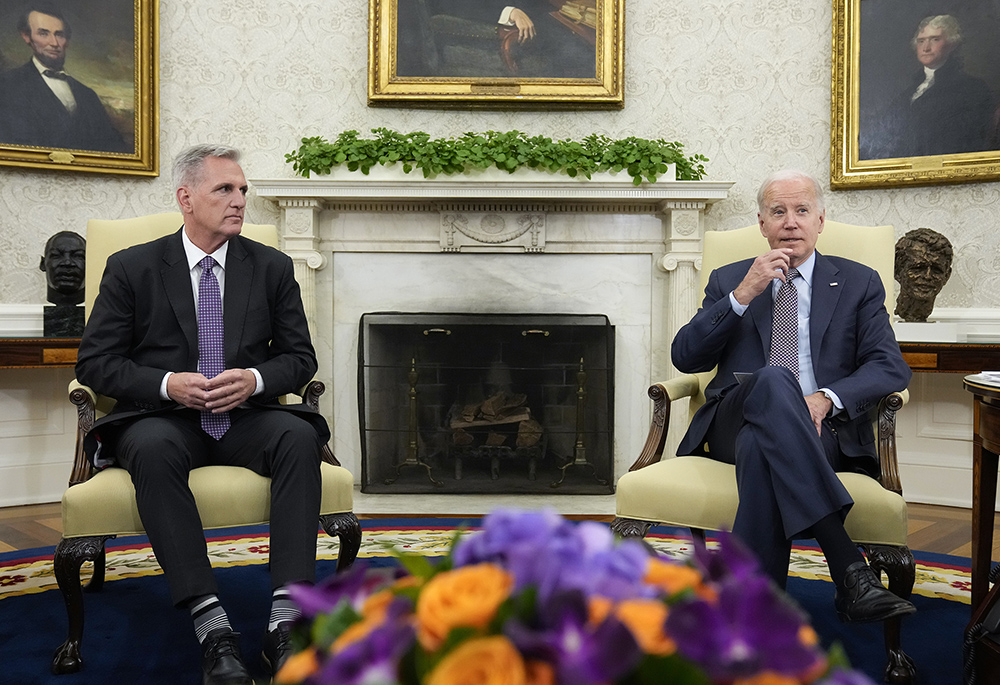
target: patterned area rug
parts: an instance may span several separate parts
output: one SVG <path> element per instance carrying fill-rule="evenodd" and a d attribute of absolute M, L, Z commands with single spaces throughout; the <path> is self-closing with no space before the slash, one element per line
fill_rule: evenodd
<path fill-rule="evenodd" d="M 418 526 L 412 519 L 364 520 L 364 531 L 359 559 L 391 558 L 395 549 L 428 556 L 442 556 L 455 535 L 475 530 L 479 520 L 439 519 L 423 519 Z M 956 563 L 918 558 L 914 594 L 969 604 L 971 587 L 968 559 L 951 557 Z M 27 558 L 0 560 L 0 598 L 57 589 L 52 566 L 51 551 L 45 554 Z M 267 563 L 269 540 L 264 529 L 260 528 L 236 534 L 213 537 L 209 543 L 209 553 L 214 567 L 225 567 Z M 109 541 L 110 548 L 107 555 L 107 580 L 155 575 L 161 572 L 149 545 L 143 537 L 139 542 Z M 817 548 L 796 544 L 790 562 L 790 575 L 799 579 L 830 581 L 824 557 Z M 675 559 L 686 558 L 691 552 L 690 540 L 679 534 L 654 532 L 646 538 L 657 551 Z M 338 541 L 321 534 L 318 545 L 318 558 L 336 560 L 338 552 Z"/>

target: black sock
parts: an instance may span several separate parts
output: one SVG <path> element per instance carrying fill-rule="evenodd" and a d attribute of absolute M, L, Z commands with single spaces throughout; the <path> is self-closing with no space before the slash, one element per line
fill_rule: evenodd
<path fill-rule="evenodd" d="M 216 595 L 212 594 L 193 598 L 187 605 L 192 617 L 197 638 L 199 643 L 203 642 L 208 633 L 219 628 L 231 628 L 227 615 Z"/>
<path fill-rule="evenodd" d="M 865 560 L 856 543 L 852 541 L 846 532 L 838 512 L 825 517 L 811 527 L 811 531 L 825 555 L 832 579 L 838 588 L 841 590 L 847 568 L 853 563 Z"/>

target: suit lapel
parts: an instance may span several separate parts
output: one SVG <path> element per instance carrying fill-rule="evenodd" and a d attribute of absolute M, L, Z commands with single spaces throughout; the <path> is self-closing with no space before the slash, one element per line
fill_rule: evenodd
<path fill-rule="evenodd" d="M 197 323 L 194 295 L 192 288 L 190 270 L 188 266 L 179 229 L 165 244 L 161 276 L 166 294 L 179 326 L 188 343 L 189 356 L 193 356 L 192 367 L 197 364 L 198 352 Z"/>
<path fill-rule="evenodd" d="M 752 317 L 761 341 L 765 364 L 769 356 L 771 338 L 773 323 L 773 307 L 772 282 L 767 289 L 758 296 L 750 303 L 747 314 Z"/>
<path fill-rule="evenodd" d="M 225 355 L 227 368 L 232 366 L 240 346 L 250 299 L 251 286 L 254 270 L 254 266 L 239 236 L 230 239 L 225 270 L 224 321 Z"/>
<path fill-rule="evenodd" d="M 821 254 L 817 252 L 816 261 L 813 276 L 810 321 L 810 334 L 811 348 L 810 352 L 813 360 L 814 368 L 818 368 L 820 346 L 831 321 L 844 285 L 839 283 L 839 269 Z"/>

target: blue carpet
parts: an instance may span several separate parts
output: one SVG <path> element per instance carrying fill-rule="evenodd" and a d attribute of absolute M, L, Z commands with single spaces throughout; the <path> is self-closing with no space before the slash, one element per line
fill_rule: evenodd
<path fill-rule="evenodd" d="M 109 581 L 101 593 L 86 595 L 86 626 L 83 645 L 84 667 L 80 673 L 56 677 L 49 674 L 50 656 L 66 635 L 66 615 L 60 593 L 55 590 L 4 598 L 0 603 L 0 683 L 14 685 L 183 684 L 200 682 L 200 654 L 187 613 L 172 608 L 165 579 L 160 575 Z M 918 613 L 903 622 L 903 648 L 917 664 L 919 683 L 926 685 L 961 685 L 962 634 L 969 618 L 969 605 L 951 600 L 914 595 Z M 884 659 L 882 624 L 840 624 L 832 608 L 833 586 L 827 582 L 792 577 L 787 590 L 811 616 L 825 647 L 836 641 L 843 645 L 854 665 L 880 683 Z M 269 606 L 269 581 L 265 563 L 216 569 L 221 599 L 236 630 L 242 633 L 242 649 L 252 674 L 263 681 L 265 675 L 258 661 L 263 625 Z M 368 519 L 361 521 L 363 529 L 449 528 L 478 526 L 478 519 Z M 919 561 L 968 568 L 969 559 L 916 552 Z M 0 563 L 36 557 L 51 557 L 51 548 L 0 554 Z M 257 527 L 213 532 L 213 537 L 260 534 L 265 528 Z M 337 562 L 333 560 L 319 560 L 319 577 L 333 574 Z M 124 538 L 111 541 L 111 547 L 144 544 L 146 538 Z M 369 558 L 364 561 L 373 567 L 396 563 L 390 558 Z M 683 536 L 685 532 L 661 527 L 651 531 L 655 534 Z"/>

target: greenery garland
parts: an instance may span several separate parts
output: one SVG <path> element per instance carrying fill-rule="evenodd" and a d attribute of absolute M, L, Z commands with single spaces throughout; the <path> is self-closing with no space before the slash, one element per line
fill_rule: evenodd
<path fill-rule="evenodd" d="M 682 144 L 661 139 L 651 140 L 633 137 L 616 140 L 597 134 L 589 135 L 581 141 L 552 139 L 542 136 L 529 137 L 521 131 L 468 133 L 455 137 L 433 139 L 425 132 L 400 133 L 386 128 L 373 128 L 374 138 L 360 138 L 356 130 L 343 131 L 332 143 L 321 137 L 303 138 L 297 151 L 286 154 L 286 162 L 291 162 L 296 173 L 307 178 L 313 173 L 328 174 L 334 166 L 346 165 L 349 170 L 366 174 L 377 164 L 386 166 L 400 162 L 405 173 L 421 168 L 425 179 L 439 174 L 452 175 L 469 170 L 493 167 L 512 173 L 524 167 L 575 177 L 581 175 L 589 179 L 594 172 L 626 170 L 636 186 L 645 181 L 652 182 L 667 171 L 667 164 L 676 164 L 677 180 L 699 180 L 704 178 L 706 157 L 700 155 L 684 156 Z"/>

